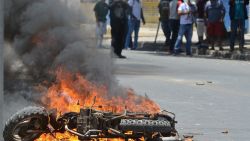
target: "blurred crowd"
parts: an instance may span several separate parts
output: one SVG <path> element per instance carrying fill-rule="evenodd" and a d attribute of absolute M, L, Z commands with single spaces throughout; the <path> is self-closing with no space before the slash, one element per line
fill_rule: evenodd
<path fill-rule="evenodd" d="M 249 5 L 249 0 L 229 0 L 229 13 L 231 25 L 229 35 L 225 27 L 224 18 L 226 13 L 225 6 L 222 0 L 160 0 L 158 7 L 160 16 L 159 21 L 166 39 L 165 44 L 168 48 L 170 53 L 177 55 L 184 51 L 181 49 L 183 35 L 186 40 L 185 49 L 186 55 L 192 56 L 192 47 L 191 49 L 193 31 L 193 27 L 197 28 L 198 42 L 196 44 L 198 48 L 209 48 L 214 51 L 216 45 L 218 45 L 219 50 L 223 50 L 222 41 L 228 39 L 230 46 L 230 51 L 233 52 L 235 48 L 235 40 L 239 39 L 239 50 L 243 53 L 245 41 L 244 37 L 245 29 L 245 20 L 248 19 L 247 9 L 247 5 Z M 141 23 L 146 24 L 145 20 L 141 0 L 114 0 L 107 3 L 103 0 L 99 0 L 94 7 L 97 27 L 96 33 L 97 37 L 97 47 L 101 48 L 102 44 L 103 36 L 106 32 L 107 16 L 109 14 L 111 29 L 111 35 L 112 39 L 111 44 L 115 56 L 121 58 L 127 58 L 121 54 L 123 49 L 131 49 L 133 50 L 138 48 L 138 35 Z M 132 33 L 134 33 L 134 38 L 132 42 Z"/>

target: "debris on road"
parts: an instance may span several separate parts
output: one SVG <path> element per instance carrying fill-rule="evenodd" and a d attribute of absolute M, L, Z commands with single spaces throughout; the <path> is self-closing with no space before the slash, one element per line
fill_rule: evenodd
<path fill-rule="evenodd" d="M 224 131 L 220 133 L 226 134 L 230 133 L 229 132 L 227 129 Z"/>
<path fill-rule="evenodd" d="M 193 135 L 183 135 L 184 139 L 183 141 L 193 141 Z"/>
<path fill-rule="evenodd" d="M 201 81 L 197 82 L 196 81 L 196 85 L 205 85 L 205 83 Z"/>
<path fill-rule="evenodd" d="M 207 81 L 207 83 L 211 83 L 210 84 L 214 82 L 210 81 Z"/>

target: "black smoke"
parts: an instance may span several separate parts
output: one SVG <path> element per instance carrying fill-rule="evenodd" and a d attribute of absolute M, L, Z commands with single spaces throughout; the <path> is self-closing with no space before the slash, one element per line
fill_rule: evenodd
<path fill-rule="evenodd" d="M 101 52 L 95 48 L 95 43 L 91 35 L 95 30 L 86 26 L 88 17 L 86 17 L 90 11 L 84 11 L 80 5 L 80 1 L 76 0 L 4 0 L 4 35 L 5 43 L 4 47 L 5 51 L 4 58 L 4 80 L 5 106 L 10 108 L 5 113 L 12 113 L 18 109 L 27 105 L 34 104 L 38 104 L 43 92 L 39 92 L 34 89 L 37 85 L 43 84 L 44 90 L 48 87 L 55 81 L 54 70 L 60 66 L 66 68 L 68 71 L 81 73 L 83 75 L 89 80 L 98 85 L 105 84 L 109 89 L 109 94 L 116 94 L 121 92 L 117 86 L 116 80 L 113 76 L 113 65 L 112 60 L 109 54 Z M 5 120 L 9 115 L 10 114 L 5 114 Z"/>

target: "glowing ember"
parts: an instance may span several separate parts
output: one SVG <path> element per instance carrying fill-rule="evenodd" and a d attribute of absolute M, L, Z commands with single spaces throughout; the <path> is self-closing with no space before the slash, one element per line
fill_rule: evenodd
<path fill-rule="evenodd" d="M 92 83 L 85 79 L 83 75 L 77 74 L 73 74 L 65 71 L 60 68 L 56 73 L 56 83 L 51 86 L 48 90 L 47 94 L 42 98 L 42 102 L 49 108 L 56 108 L 60 113 L 71 112 L 79 112 L 81 107 L 91 107 L 96 96 L 95 104 L 93 108 L 98 110 L 107 111 L 111 111 L 116 113 L 120 113 L 124 112 L 126 106 L 128 111 L 135 112 L 140 112 L 155 113 L 161 111 L 158 105 L 149 99 L 145 97 L 136 95 L 132 90 L 128 90 L 126 94 L 120 95 L 109 95 L 107 90 L 105 86 L 96 85 Z M 56 136 L 57 139 L 55 139 L 50 135 L 43 134 L 37 141 L 52 141 L 63 140 L 78 141 L 77 137 L 72 135 L 68 133 L 57 133 Z M 107 139 L 113 141 L 118 139 Z"/>

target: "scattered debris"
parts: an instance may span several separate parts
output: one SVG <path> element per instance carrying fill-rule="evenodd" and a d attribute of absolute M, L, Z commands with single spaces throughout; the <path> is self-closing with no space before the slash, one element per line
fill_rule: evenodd
<path fill-rule="evenodd" d="M 193 141 L 193 139 L 191 138 L 186 138 L 188 139 L 184 139 L 184 141 Z"/>
<path fill-rule="evenodd" d="M 183 141 L 193 141 L 193 135 L 183 135 L 184 139 Z"/>
<path fill-rule="evenodd" d="M 207 81 L 207 83 L 211 83 L 210 84 L 214 82 L 210 81 Z"/>
<path fill-rule="evenodd" d="M 205 85 L 205 83 L 201 81 L 197 82 L 196 81 L 196 85 Z"/>
<path fill-rule="evenodd" d="M 229 132 L 227 129 L 224 131 L 220 133 L 226 134 L 230 133 Z"/>
<path fill-rule="evenodd" d="M 208 81 L 198 81 L 197 80 L 196 85 L 200 85 L 211 84 L 214 82 L 212 81 L 206 80 Z"/>

